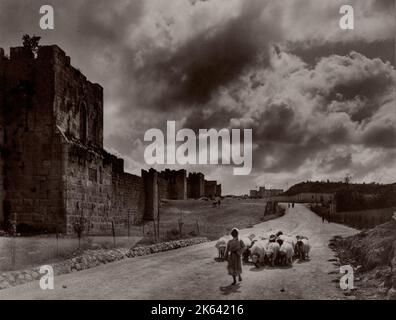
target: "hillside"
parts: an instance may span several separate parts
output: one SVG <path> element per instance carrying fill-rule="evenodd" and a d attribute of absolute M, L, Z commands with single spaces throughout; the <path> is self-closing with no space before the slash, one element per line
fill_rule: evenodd
<path fill-rule="evenodd" d="M 309 182 L 300 183 L 293 186 L 284 193 L 286 195 L 294 195 L 302 193 L 334 193 L 337 204 L 337 211 L 354 211 L 374 209 L 390 208 L 396 206 L 396 183 L 390 184 L 379 184 L 375 183 L 367 184 L 353 184 L 341 182 Z"/>
<path fill-rule="evenodd" d="M 238 199 L 224 199 L 220 206 L 214 207 L 212 201 L 196 200 L 166 200 L 161 209 L 161 219 L 160 224 L 161 230 L 168 233 L 168 237 L 172 237 L 172 233 L 178 238 L 179 220 L 182 219 L 184 235 L 197 235 L 204 236 L 212 240 L 217 239 L 222 236 L 229 233 L 233 227 L 244 228 L 252 227 L 254 224 L 275 218 L 281 215 L 276 214 L 263 217 L 267 203 L 262 200 Z"/>
<path fill-rule="evenodd" d="M 341 264 L 345 265 L 349 264 L 353 265 L 355 272 L 355 285 L 357 288 L 357 298 L 368 299 L 374 298 L 379 296 L 391 299 L 396 299 L 396 220 L 391 221 L 347 238 L 336 237 L 331 241 L 330 245 L 336 252 Z"/>
<path fill-rule="evenodd" d="M 307 181 L 294 185 L 287 190 L 283 195 L 295 195 L 301 193 L 335 193 L 349 189 L 348 190 L 362 194 L 379 194 L 396 193 L 396 183 L 390 184 L 379 184 L 375 183 L 365 184 L 347 184 L 343 182 L 333 182 L 311 181 Z"/>

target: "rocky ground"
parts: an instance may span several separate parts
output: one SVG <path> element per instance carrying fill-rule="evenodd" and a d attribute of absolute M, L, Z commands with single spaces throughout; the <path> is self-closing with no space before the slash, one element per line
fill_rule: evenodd
<path fill-rule="evenodd" d="M 335 263 L 343 265 L 352 265 L 354 268 L 355 284 L 355 289 L 344 293 L 348 296 L 360 299 L 387 299 L 396 300 L 396 221 L 393 220 L 369 230 L 365 230 L 355 235 L 344 238 L 337 236 L 330 241 L 330 246 L 336 253 L 336 258 Z"/>

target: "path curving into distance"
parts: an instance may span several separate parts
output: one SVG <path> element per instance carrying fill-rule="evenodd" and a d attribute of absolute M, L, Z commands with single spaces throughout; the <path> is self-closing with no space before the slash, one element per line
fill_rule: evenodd
<path fill-rule="evenodd" d="M 226 272 L 226 262 L 215 262 L 217 254 L 213 241 L 195 246 L 121 261 L 78 272 L 55 277 L 55 290 L 40 290 L 38 281 L 0 291 L 0 300 L 6 299 L 198 299 L 345 299 L 337 283 L 331 281 L 339 276 L 328 272 L 339 272 L 339 268 L 328 260 L 335 257 L 328 245 L 329 240 L 335 235 L 345 236 L 355 234 L 357 230 L 339 224 L 329 223 L 322 223 L 322 219 L 302 205 L 297 205 L 293 208 L 289 208 L 283 217 L 259 224 L 249 229 L 241 230 L 241 235 L 250 234 L 263 235 L 277 232 L 281 230 L 286 234 L 296 235 L 301 234 L 309 237 L 311 245 L 310 261 L 301 263 L 295 262 L 291 268 L 274 268 L 266 267 L 258 269 L 249 264 L 243 265 L 243 280 L 240 285 L 230 286 L 232 279 Z"/>

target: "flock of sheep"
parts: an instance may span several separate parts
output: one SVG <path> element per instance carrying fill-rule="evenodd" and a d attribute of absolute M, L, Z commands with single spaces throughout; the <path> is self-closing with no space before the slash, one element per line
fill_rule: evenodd
<path fill-rule="evenodd" d="M 285 235 L 280 231 L 275 235 L 271 235 L 269 237 L 260 237 L 258 238 L 253 234 L 249 236 L 241 236 L 240 239 L 245 245 L 242 252 L 242 256 L 245 263 L 251 261 L 258 269 L 260 265 L 267 264 L 271 266 L 279 265 L 280 266 L 288 266 L 293 264 L 293 257 L 297 257 L 302 261 L 308 258 L 310 248 L 309 239 L 304 236 L 298 235 L 295 237 Z M 229 236 L 224 236 L 217 241 L 215 246 L 218 251 L 218 255 L 219 259 L 224 260 L 227 244 L 231 237 Z"/>

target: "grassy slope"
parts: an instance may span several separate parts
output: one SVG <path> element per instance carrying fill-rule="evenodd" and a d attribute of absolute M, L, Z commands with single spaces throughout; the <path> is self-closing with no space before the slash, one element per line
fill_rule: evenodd
<path fill-rule="evenodd" d="M 366 230 L 354 236 L 344 238 L 336 237 L 331 241 L 330 246 L 336 251 L 341 263 L 345 265 L 350 264 L 356 268 L 355 278 L 357 279 L 357 287 L 360 288 L 360 298 L 372 298 L 385 297 L 391 287 L 396 288 L 396 221 L 393 220 L 372 229 Z"/>
<path fill-rule="evenodd" d="M 389 193 L 395 192 L 396 188 L 396 183 L 390 184 L 378 184 L 374 183 L 368 184 L 352 184 L 347 185 L 342 182 L 325 182 L 316 181 L 312 182 L 302 182 L 292 186 L 284 193 L 287 195 L 293 195 L 301 193 L 334 193 L 346 189 L 346 188 L 359 193 L 366 194 Z"/>
<path fill-rule="evenodd" d="M 190 234 L 194 235 L 198 234 L 197 221 L 199 226 L 199 232 L 201 236 L 205 236 L 212 240 L 216 239 L 230 232 L 233 227 L 244 228 L 250 227 L 264 220 L 264 211 L 266 202 L 262 200 L 238 199 L 224 199 L 219 207 L 213 207 L 212 202 L 200 200 L 172 201 L 168 201 L 161 207 L 161 230 L 178 230 L 178 221 L 182 215 L 183 223 L 183 234 L 187 235 Z M 265 217 L 265 220 L 271 219 L 275 217 Z"/>

